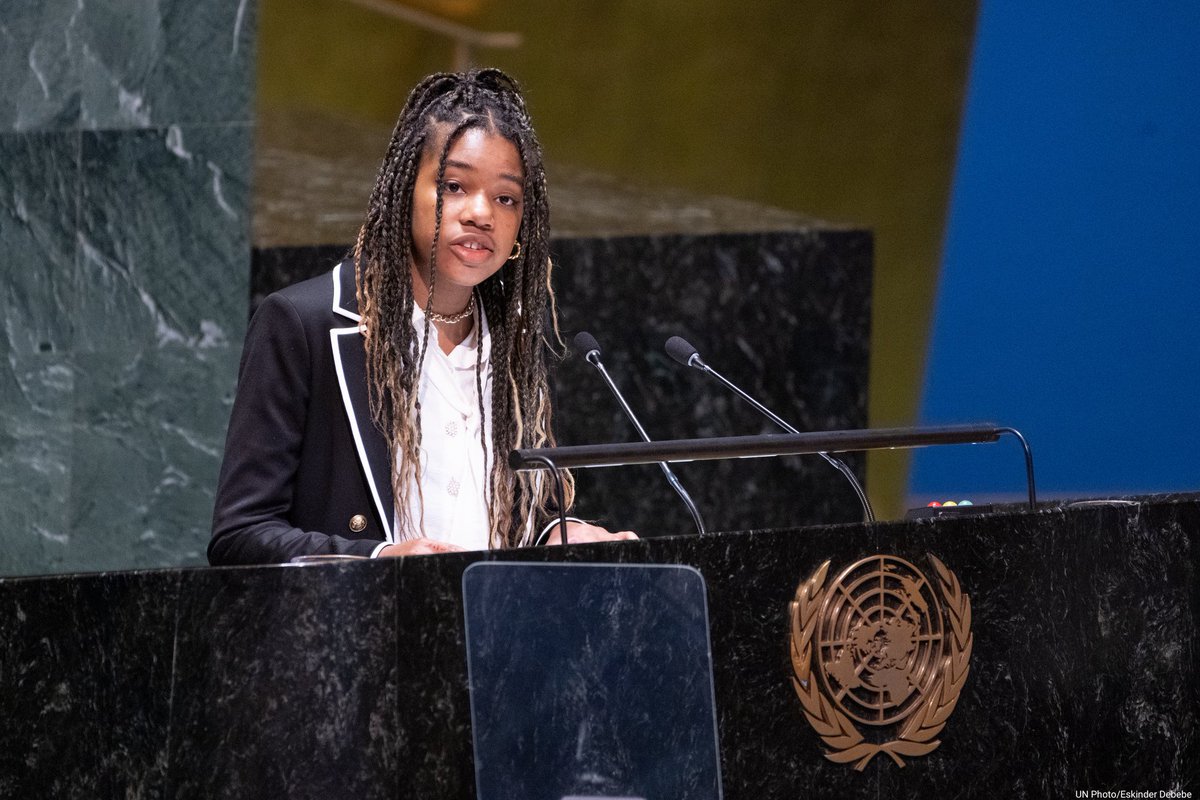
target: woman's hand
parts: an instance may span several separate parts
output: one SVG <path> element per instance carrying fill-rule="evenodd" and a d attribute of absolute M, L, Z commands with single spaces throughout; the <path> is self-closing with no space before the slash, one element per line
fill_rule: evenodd
<path fill-rule="evenodd" d="M 567 526 L 568 544 L 591 542 L 604 542 L 622 540 L 634 540 L 639 538 L 633 531 L 611 532 L 600 526 L 568 519 Z M 560 525 L 555 524 L 550 530 L 546 545 L 562 545 Z"/>
<path fill-rule="evenodd" d="M 453 544 L 432 539 L 424 538 L 416 538 L 387 546 L 379 550 L 378 557 L 396 557 L 457 552 L 464 550 Z"/>

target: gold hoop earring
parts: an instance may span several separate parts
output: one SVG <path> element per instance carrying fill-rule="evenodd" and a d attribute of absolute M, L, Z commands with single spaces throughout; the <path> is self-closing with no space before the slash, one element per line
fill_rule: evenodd
<path fill-rule="evenodd" d="M 522 251 L 522 245 L 519 240 L 515 242 L 516 248 L 515 252 L 506 259 L 510 261 L 520 258 Z"/>

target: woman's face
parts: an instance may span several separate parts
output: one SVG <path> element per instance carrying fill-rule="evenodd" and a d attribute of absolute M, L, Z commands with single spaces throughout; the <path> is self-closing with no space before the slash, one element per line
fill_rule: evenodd
<path fill-rule="evenodd" d="M 522 218 L 524 175 L 521 159 L 514 144 L 505 138 L 474 127 L 464 132 L 449 150 L 441 188 L 443 208 L 437 255 L 437 284 L 434 292 L 440 296 L 445 286 L 467 288 L 476 286 L 498 271 L 512 253 Z M 414 187 L 412 232 L 415 265 L 427 287 L 430 275 L 429 263 L 436 222 L 438 157 L 443 143 L 437 141 L 422 154 Z"/>

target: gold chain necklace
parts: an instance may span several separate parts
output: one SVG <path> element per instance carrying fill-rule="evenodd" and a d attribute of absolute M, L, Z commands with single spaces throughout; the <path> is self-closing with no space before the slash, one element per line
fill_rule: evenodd
<path fill-rule="evenodd" d="M 455 324 L 469 317 L 473 314 L 475 305 L 475 296 L 472 294 L 467 305 L 463 311 L 453 315 L 446 316 L 430 310 L 429 317 L 433 322 L 445 324 Z"/>

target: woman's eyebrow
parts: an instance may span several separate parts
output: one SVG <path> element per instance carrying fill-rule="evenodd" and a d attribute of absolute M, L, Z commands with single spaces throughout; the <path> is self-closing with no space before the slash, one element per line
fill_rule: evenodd
<path fill-rule="evenodd" d="M 451 159 L 447 159 L 444 165 L 448 168 L 456 168 L 474 172 L 476 167 L 469 163 Z M 524 180 L 519 176 L 509 173 L 500 173 L 499 177 L 506 180 L 514 183 L 523 188 L 524 186 Z"/>

